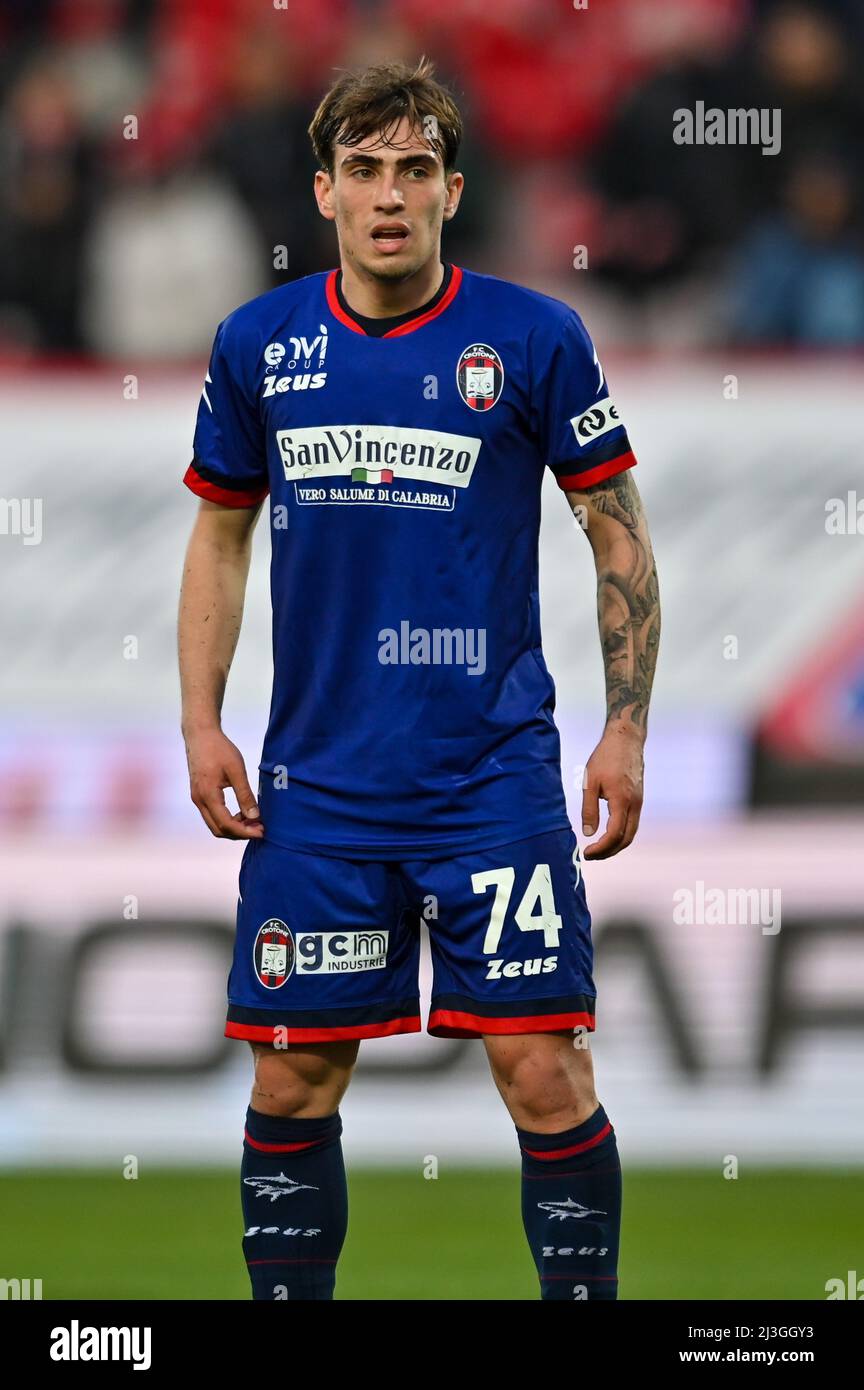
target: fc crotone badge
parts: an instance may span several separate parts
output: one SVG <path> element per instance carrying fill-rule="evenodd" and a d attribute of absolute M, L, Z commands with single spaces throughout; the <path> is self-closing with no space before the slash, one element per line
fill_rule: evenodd
<path fill-rule="evenodd" d="M 291 931 L 281 919 L 269 919 L 260 927 L 256 937 L 253 952 L 254 967 L 257 978 L 261 985 L 268 989 L 276 989 L 285 983 L 294 969 L 295 957 L 295 947 Z"/>
<path fill-rule="evenodd" d="M 504 380 L 504 369 L 499 354 L 487 344 L 473 344 L 462 353 L 457 368 L 457 384 L 460 395 L 467 406 L 476 411 L 486 411 L 492 408 L 500 397 Z"/>

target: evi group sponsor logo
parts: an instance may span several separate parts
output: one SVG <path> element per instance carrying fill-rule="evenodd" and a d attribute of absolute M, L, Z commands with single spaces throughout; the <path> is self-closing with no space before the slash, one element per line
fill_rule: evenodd
<path fill-rule="evenodd" d="M 287 345 L 277 341 L 270 342 L 263 352 L 266 369 L 262 394 L 265 398 L 291 391 L 320 389 L 326 384 L 327 374 L 323 369 L 328 349 L 328 328 L 321 323 L 317 337 L 311 338 L 304 336 L 287 338 Z"/>

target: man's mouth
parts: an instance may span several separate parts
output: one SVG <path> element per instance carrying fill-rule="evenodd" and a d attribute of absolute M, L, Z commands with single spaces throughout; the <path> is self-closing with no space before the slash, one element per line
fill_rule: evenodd
<path fill-rule="evenodd" d="M 371 235 L 376 244 L 382 247 L 394 248 L 402 244 L 407 238 L 409 234 L 408 228 L 403 224 L 380 224 L 372 230 Z"/>

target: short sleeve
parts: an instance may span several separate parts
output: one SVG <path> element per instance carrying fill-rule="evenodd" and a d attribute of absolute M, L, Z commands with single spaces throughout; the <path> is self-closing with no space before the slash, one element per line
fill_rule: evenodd
<path fill-rule="evenodd" d="M 236 340 L 229 328 L 230 316 L 217 329 L 199 406 L 193 441 L 193 458 L 183 478 L 184 483 L 198 496 L 225 506 L 238 508 L 256 506 L 267 494 L 269 487 L 263 429 L 256 403 L 242 385 L 243 375 Z"/>
<path fill-rule="evenodd" d="M 563 490 L 578 490 L 602 481 L 637 464 L 629 440 L 591 339 L 578 315 L 572 310 L 565 320 L 549 359 L 534 366 L 534 372 L 542 384 L 539 400 L 539 428 L 544 460 Z"/>

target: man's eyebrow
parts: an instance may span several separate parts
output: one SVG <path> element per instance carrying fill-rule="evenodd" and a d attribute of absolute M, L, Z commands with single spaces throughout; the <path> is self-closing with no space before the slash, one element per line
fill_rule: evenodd
<path fill-rule="evenodd" d="M 438 159 L 430 153 L 418 152 L 417 154 L 403 156 L 396 160 L 396 166 L 400 168 L 419 163 L 425 163 L 436 166 L 438 165 Z M 352 153 L 345 156 L 341 162 L 341 168 L 353 162 L 361 162 L 377 166 L 383 163 L 382 157 L 359 153 Z"/>

